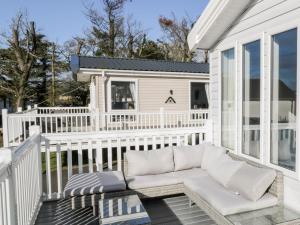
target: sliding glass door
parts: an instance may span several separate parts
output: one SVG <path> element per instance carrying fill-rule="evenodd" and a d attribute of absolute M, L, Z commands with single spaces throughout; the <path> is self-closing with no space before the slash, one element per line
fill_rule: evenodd
<path fill-rule="evenodd" d="M 257 158 L 259 158 L 260 154 L 260 90 L 260 41 L 258 40 L 253 42 L 243 45 L 243 114 L 242 139 L 243 137 L 242 146 L 242 152 L 247 155 Z"/>
<path fill-rule="evenodd" d="M 270 159 L 271 163 L 275 164 L 288 169 L 295 171 L 296 143 L 296 113 L 297 67 L 297 29 L 293 29 L 272 36 L 272 64 L 271 97 L 271 152 Z"/>
<path fill-rule="evenodd" d="M 222 60 L 221 66 L 222 88 L 222 95 L 221 118 L 221 142 L 222 146 L 230 149 L 234 149 L 235 143 L 236 115 L 235 110 L 236 105 L 235 102 L 235 89 L 236 91 L 235 82 L 235 55 L 233 48 L 222 52 L 221 60 Z"/>

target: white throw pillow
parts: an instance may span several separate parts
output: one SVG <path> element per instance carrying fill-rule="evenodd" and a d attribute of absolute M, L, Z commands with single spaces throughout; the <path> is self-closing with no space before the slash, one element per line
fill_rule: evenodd
<path fill-rule="evenodd" d="M 276 173 L 274 170 L 266 168 L 260 168 L 252 166 L 246 163 L 231 177 L 229 182 L 228 184 L 228 188 L 234 191 L 239 193 L 243 196 L 249 199 L 249 200 L 256 201 L 261 198 L 276 178 Z"/>
<path fill-rule="evenodd" d="M 237 172 L 237 170 L 241 168 L 245 162 L 241 161 L 237 161 L 232 159 L 231 157 L 226 154 L 224 154 L 219 157 L 217 162 L 213 164 L 210 164 L 207 170 L 207 173 L 218 182 L 224 186 L 224 187 L 228 187 L 228 181 L 229 183 L 231 177 Z"/>
<path fill-rule="evenodd" d="M 216 161 L 217 163 L 218 158 L 226 153 L 226 151 L 223 147 L 219 147 L 209 144 L 205 144 L 205 150 L 203 154 L 202 164 L 202 168 L 206 170 L 208 169 L 210 165 L 215 163 Z"/>
<path fill-rule="evenodd" d="M 204 146 L 202 145 L 197 145 L 195 146 L 186 146 L 174 147 L 174 157 L 175 171 L 190 169 L 195 168 L 200 168 L 201 166 L 203 153 L 204 151 Z"/>
<path fill-rule="evenodd" d="M 128 176 L 151 175 L 165 173 L 174 171 L 173 150 L 171 149 L 161 149 L 161 150 L 139 151 L 133 151 L 131 150 L 126 152 L 126 156 L 128 165 Z"/>

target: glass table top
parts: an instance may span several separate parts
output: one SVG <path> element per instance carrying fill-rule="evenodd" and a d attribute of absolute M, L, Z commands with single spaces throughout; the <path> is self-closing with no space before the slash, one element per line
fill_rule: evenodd
<path fill-rule="evenodd" d="M 150 224 L 150 219 L 145 209 L 137 195 L 131 195 L 127 196 L 123 196 L 114 198 L 104 199 L 99 200 L 99 210 L 100 224 L 111 224 L 115 225 L 120 224 L 124 225 L 126 224 L 137 225 L 146 224 Z"/>
<path fill-rule="evenodd" d="M 240 213 L 232 215 L 225 217 L 235 225 L 268 225 L 283 224 L 289 222 L 300 222 L 300 213 L 297 212 L 285 207 L 281 206 L 275 206 L 273 207 L 267 208 L 250 212 Z"/>

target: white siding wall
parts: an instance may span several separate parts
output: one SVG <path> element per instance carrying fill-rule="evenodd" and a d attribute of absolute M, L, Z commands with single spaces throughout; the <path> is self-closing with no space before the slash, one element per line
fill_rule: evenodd
<path fill-rule="evenodd" d="M 269 100 L 269 81 L 270 76 L 269 59 L 270 55 L 269 52 L 270 36 L 276 29 L 279 32 L 292 27 L 300 23 L 300 0 L 256 0 L 250 7 L 236 22 L 232 28 L 221 38 L 219 42 L 210 53 L 210 66 L 211 84 L 210 88 L 211 92 L 211 113 L 213 121 L 214 135 L 214 144 L 220 144 L 220 93 L 221 89 L 220 80 L 220 61 L 219 57 L 220 51 L 234 46 L 237 50 L 236 60 L 238 58 L 238 64 L 236 69 L 237 73 L 237 96 L 239 96 L 237 121 L 239 125 L 237 128 L 237 140 L 241 140 L 241 97 L 241 85 L 240 81 L 242 73 L 240 68 L 241 60 L 240 52 L 242 44 L 248 41 L 252 41 L 256 39 L 261 39 L 262 50 L 263 54 L 262 63 L 262 72 L 261 76 L 266 76 L 265 83 L 261 83 L 262 87 L 261 95 L 266 104 Z M 285 180 L 285 198 L 286 204 L 300 210 L 300 174 L 296 174 L 287 176 Z M 261 120 L 263 124 L 263 141 L 262 150 L 269 148 L 268 141 L 269 138 L 267 129 L 269 121 L 269 107 L 262 107 L 263 112 Z M 266 150 L 261 161 L 265 164 L 268 160 L 268 154 Z M 241 142 L 236 142 L 237 149 L 241 148 Z M 298 154 L 300 154 L 300 150 L 298 146 Z"/>

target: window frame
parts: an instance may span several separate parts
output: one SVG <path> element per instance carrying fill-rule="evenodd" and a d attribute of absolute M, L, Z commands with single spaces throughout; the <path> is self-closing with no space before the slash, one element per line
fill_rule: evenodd
<path fill-rule="evenodd" d="M 222 53 L 228 50 L 233 49 L 234 51 L 234 63 L 235 83 L 235 102 L 237 103 L 238 102 L 237 81 L 237 70 L 238 62 L 237 64 L 238 52 L 238 42 L 232 42 L 225 45 L 223 45 L 223 47 L 218 50 L 218 61 L 219 65 L 218 74 L 219 74 L 218 78 L 219 92 L 219 100 L 220 98 L 219 105 L 219 136 L 218 145 L 222 147 L 222 101 L 223 97 L 222 95 L 223 91 L 222 86 Z M 223 147 L 227 150 L 233 153 L 237 154 L 238 145 L 238 141 L 236 137 L 237 135 L 237 128 L 238 124 L 237 113 L 237 104 L 236 104 L 235 111 L 235 119 L 236 117 L 235 124 L 235 131 L 233 135 L 235 136 L 235 140 L 234 149 L 231 149 L 224 146 Z"/>
<path fill-rule="evenodd" d="M 299 150 L 300 148 L 300 144 L 298 140 L 300 140 L 300 120 L 299 116 L 300 108 L 300 67 L 300 58 L 299 60 L 300 54 L 300 25 L 299 21 L 287 23 L 270 29 L 266 31 L 268 50 L 268 78 L 266 79 L 267 85 L 267 93 L 268 97 L 266 102 L 268 111 L 266 112 L 267 130 L 267 151 L 265 163 L 268 166 L 281 171 L 286 175 L 290 177 L 300 179 L 300 154 Z M 279 166 L 272 163 L 270 158 L 271 154 L 271 99 L 272 79 L 271 81 L 272 73 L 272 69 L 273 65 L 272 64 L 273 52 L 272 45 L 273 41 L 272 37 L 277 34 L 288 31 L 293 29 L 297 29 L 297 86 L 296 97 L 297 95 L 296 103 L 297 107 L 296 108 L 296 116 L 297 114 L 296 123 L 296 150 L 295 167 L 295 171 L 290 170 Z"/>
<path fill-rule="evenodd" d="M 126 78 L 124 78 L 110 77 L 107 84 L 107 102 L 108 112 L 138 112 L 139 108 L 139 104 L 138 89 L 139 91 L 138 84 L 138 79 Z M 112 89 L 111 86 L 111 82 L 134 82 L 135 84 L 136 97 L 135 108 L 133 109 L 112 109 L 111 98 L 112 97 L 111 94 Z"/>
<path fill-rule="evenodd" d="M 191 84 L 194 83 L 201 83 L 208 84 L 209 86 L 209 93 L 210 91 L 210 81 L 208 80 L 189 80 L 189 90 L 188 90 L 189 92 L 188 97 L 189 107 L 189 111 L 205 110 L 209 110 L 210 108 L 210 99 L 208 99 L 208 108 L 206 109 L 192 109 L 191 106 Z"/>
<path fill-rule="evenodd" d="M 259 159 L 249 155 L 242 153 L 243 139 L 242 137 L 243 133 L 243 97 L 238 99 L 238 115 L 239 119 L 238 126 L 238 141 L 239 139 L 238 148 L 238 154 L 250 160 L 254 161 L 258 163 L 263 163 L 264 159 L 264 153 L 263 149 L 264 143 L 264 136 L 265 130 L 263 124 L 265 123 L 264 112 L 265 108 L 264 103 L 264 82 L 265 78 L 264 73 L 264 55 L 265 51 L 264 46 L 265 39 L 263 33 L 258 33 L 260 34 L 250 36 L 241 40 L 238 44 L 239 46 L 239 63 L 240 61 L 239 69 L 241 76 L 237 78 L 240 89 L 239 90 L 239 96 L 243 96 L 244 88 L 243 82 L 244 74 L 244 45 L 257 41 L 260 41 L 260 114 L 261 118 L 260 125 L 260 152 Z"/>

